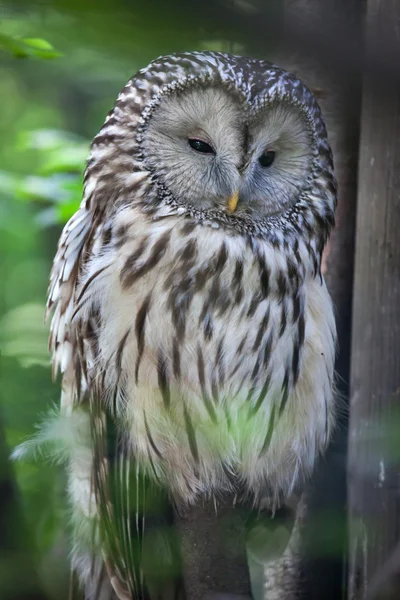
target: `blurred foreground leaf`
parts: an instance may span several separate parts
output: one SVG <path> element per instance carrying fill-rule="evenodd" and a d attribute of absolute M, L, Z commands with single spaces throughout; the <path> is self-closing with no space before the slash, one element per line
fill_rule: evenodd
<path fill-rule="evenodd" d="M 54 59 L 62 56 L 62 53 L 56 51 L 52 45 L 47 41 L 41 38 L 18 38 L 0 32 L 0 49 L 10 54 L 16 58 L 29 58 L 50 59 Z"/>

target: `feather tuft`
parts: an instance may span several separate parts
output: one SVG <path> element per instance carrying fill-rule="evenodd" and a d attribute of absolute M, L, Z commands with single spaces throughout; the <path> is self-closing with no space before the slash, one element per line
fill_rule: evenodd
<path fill-rule="evenodd" d="M 91 452 L 89 415 L 82 409 L 78 409 L 70 414 L 62 414 L 58 408 L 52 408 L 43 420 L 37 427 L 37 432 L 28 439 L 17 446 L 13 451 L 11 455 L 11 460 L 27 460 L 34 461 L 40 459 L 45 459 L 58 464 L 66 463 L 79 450 L 79 452 Z"/>

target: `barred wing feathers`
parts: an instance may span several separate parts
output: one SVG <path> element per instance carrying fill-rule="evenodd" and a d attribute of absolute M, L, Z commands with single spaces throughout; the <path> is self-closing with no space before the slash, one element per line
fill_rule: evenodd
<path fill-rule="evenodd" d="M 104 213 L 89 210 L 83 202 L 77 213 L 69 220 L 62 233 L 51 273 L 46 315 L 54 309 L 49 344 L 53 357 L 53 377 L 60 371 L 62 376 L 61 420 L 81 412 L 87 424 L 87 438 L 82 443 L 82 447 L 90 452 L 90 460 L 82 461 L 78 442 L 70 451 L 69 488 L 75 533 L 72 564 L 82 586 L 85 600 L 101 600 L 110 598 L 144 600 L 149 597 L 145 580 L 150 580 L 151 588 L 166 597 L 171 594 L 176 598 L 180 592 L 179 570 L 180 559 L 172 533 L 172 510 L 166 493 L 153 484 L 140 470 L 128 450 L 121 427 L 117 423 L 113 408 L 106 400 L 102 383 L 104 379 L 96 361 L 97 332 L 100 318 L 92 301 L 91 284 L 108 266 L 102 267 L 81 286 L 79 281 L 85 278 L 85 267 L 92 256 L 97 253 L 97 241 L 101 243 L 103 232 L 107 225 Z M 92 529 L 93 548 L 90 553 L 80 539 L 81 531 L 87 529 L 88 520 Z M 154 547 L 160 558 L 157 570 L 166 576 L 160 582 L 158 573 L 154 573 Z M 152 563 L 150 575 L 144 576 L 142 563 Z M 75 584 L 71 590 L 71 597 L 80 598 Z M 76 427 L 76 419 L 70 419 L 70 427 Z M 168 578 L 173 586 L 166 591 Z M 81 311 L 82 305 L 87 304 L 90 309 Z M 84 524 L 82 514 L 90 516 Z M 142 547 L 147 544 L 151 554 Z"/>
<path fill-rule="evenodd" d="M 54 314 L 52 319 L 49 343 L 49 348 L 52 353 L 53 371 L 53 379 L 59 370 L 63 376 L 62 409 L 72 408 L 73 403 L 78 400 L 76 388 L 73 383 L 73 357 L 75 353 L 76 338 L 71 330 L 72 318 L 75 308 L 75 296 L 78 278 L 81 266 L 81 259 L 85 245 L 88 245 L 93 234 L 92 221 L 92 214 L 82 203 L 81 207 L 70 220 L 65 227 L 61 236 L 51 272 L 46 311 L 46 318 L 54 307 Z M 85 387 L 88 382 L 84 381 Z"/>

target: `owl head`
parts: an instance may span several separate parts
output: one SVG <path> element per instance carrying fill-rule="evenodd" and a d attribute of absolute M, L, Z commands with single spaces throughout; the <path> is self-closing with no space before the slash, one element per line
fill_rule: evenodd
<path fill-rule="evenodd" d="M 331 152 L 319 107 L 310 90 L 295 76 L 267 62 L 219 53 L 206 52 L 178 54 L 159 58 L 137 73 L 122 90 L 101 131 L 94 139 L 85 179 L 86 198 L 94 194 L 112 206 L 132 203 L 153 214 L 163 206 L 174 207 L 202 222 L 240 232 L 281 237 L 287 231 L 303 229 L 325 238 L 333 222 L 336 194 Z"/>

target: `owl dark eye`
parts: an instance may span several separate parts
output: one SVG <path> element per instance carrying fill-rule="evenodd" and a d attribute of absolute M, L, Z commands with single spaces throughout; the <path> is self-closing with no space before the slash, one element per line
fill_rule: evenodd
<path fill-rule="evenodd" d="M 275 151 L 271 150 L 265 150 L 262 155 L 258 159 L 261 166 L 264 167 L 268 167 L 272 165 L 275 159 L 276 154 Z"/>
<path fill-rule="evenodd" d="M 201 140 L 193 138 L 188 138 L 188 142 L 191 148 L 198 152 L 205 154 L 215 154 L 215 150 L 207 143 Z"/>

